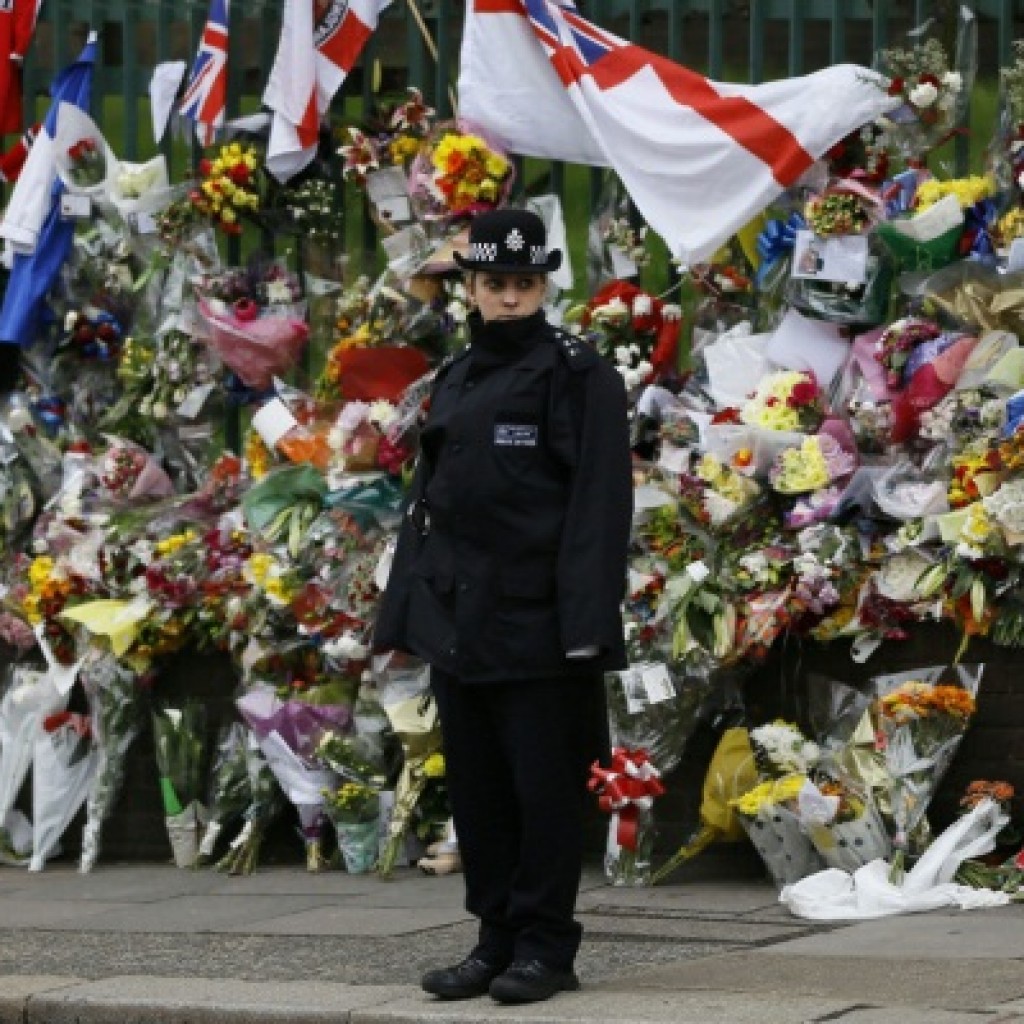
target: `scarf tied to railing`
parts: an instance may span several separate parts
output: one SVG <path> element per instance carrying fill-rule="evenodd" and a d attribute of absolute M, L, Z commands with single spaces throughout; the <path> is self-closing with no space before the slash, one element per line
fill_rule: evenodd
<path fill-rule="evenodd" d="M 658 769 L 652 764 L 646 750 L 615 747 L 612 751 L 611 765 L 608 769 L 602 768 L 596 760 L 591 768 L 591 778 L 588 783 L 588 788 L 599 795 L 598 803 L 600 810 L 613 815 L 618 845 L 631 850 L 637 850 L 639 811 L 652 808 L 654 799 L 665 792 Z"/>

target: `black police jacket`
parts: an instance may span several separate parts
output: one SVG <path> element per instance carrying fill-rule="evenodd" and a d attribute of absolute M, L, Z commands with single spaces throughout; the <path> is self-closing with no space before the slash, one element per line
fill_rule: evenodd
<path fill-rule="evenodd" d="M 471 316 L 472 345 L 439 370 L 421 440 L 421 450 L 387 585 L 375 624 L 373 650 L 397 649 L 412 653 L 468 682 L 503 681 L 625 668 L 621 613 L 632 506 L 632 483 L 625 389 L 619 374 L 589 346 L 552 327 L 541 313 L 519 321 L 482 323 L 477 313 Z M 583 659 L 566 657 L 568 652 L 593 646 L 597 654 Z"/>

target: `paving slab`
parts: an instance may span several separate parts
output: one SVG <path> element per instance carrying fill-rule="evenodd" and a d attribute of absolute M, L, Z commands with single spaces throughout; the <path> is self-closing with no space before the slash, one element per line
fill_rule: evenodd
<path fill-rule="evenodd" d="M 723 918 L 712 920 L 653 914 L 641 916 L 621 914 L 608 915 L 589 913 L 578 914 L 578 918 L 586 935 L 616 935 L 653 940 L 682 940 L 727 943 L 737 945 L 772 942 L 792 937 L 793 929 L 786 925 L 751 923 L 741 920 Z"/>
<path fill-rule="evenodd" d="M 0 1024 L 23 1024 L 26 1000 L 45 992 L 80 983 L 77 978 L 41 975 L 0 975 Z"/>
<path fill-rule="evenodd" d="M 84 874 L 63 865 L 59 868 L 48 868 L 38 873 L 24 872 L 20 883 L 10 893 L 19 899 L 64 900 L 86 903 L 93 901 L 108 903 L 150 903 L 177 896 L 207 893 L 216 888 L 220 878 L 204 872 L 184 871 L 173 866 L 161 867 L 153 866 L 112 870 L 102 865 Z"/>
<path fill-rule="evenodd" d="M 137 911 L 137 905 L 129 903 L 105 903 L 98 901 L 49 900 L 28 898 L 16 895 L 0 897 L 0 930 L 24 928 L 57 929 L 68 927 L 76 929 L 98 927 L 109 915 Z"/>
<path fill-rule="evenodd" d="M 408 935 L 470 920 L 464 912 L 458 910 L 357 908 L 346 904 L 333 907 L 318 906 L 297 913 L 251 918 L 239 923 L 220 925 L 216 930 L 225 933 L 244 933 L 268 935 L 294 935 L 393 936 Z"/>
<path fill-rule="evenodd" d="M 1021 951 L 1019 936 L 1016 944 L 1003 952 L 1004 959 L 987 959 L 983 971 L 974 959 L 911 960 L 890 955 L 898 948 L 890 941 L 876 943 L 873 957 L 852 955 L 840 961 L 833 956 L 776 954 L 777 946 L 722 954 L 697 961 L 687 961 L 648 970 L 639 969 L 630 976 L 599 983 L 600 988 L 615 992 L 623 989 L 676 991 L 709 990 L 759 993 L 766 996 L 782 995 L 833 996 L 853 1004 L 905 1005 L 951 1009 L 977 1010 L 1024 997 L 1024 972 L 1019 961 L 1008 957 Z"/>
<path fill-rule="evenodd" d="M 187 979 L 131 976 L 110 978 L 41 994 L 29 1001 L 24 1024 L 195 1024 L 276 1024 L 295 1024 L 345 1021 L 352 1010 L 408 996 L 409 990 L 400 986 L 356 986 L 318 982 L 263 983 L 227 980 Z"/>
<path fill-rule="evenodd" d="M 772 953 L 782 954 L 848 957 L 874 955 L 883 947 L 895 959 L 997 959 L 1024 953 L 1024 906 L 1018 904 L 975 911 L 952 910 L 890 917 L 873 921 L 856 923 L 812 938 L 800 938 L 773 946 Z"/>
<path fill-rule="evenodd" d="M 355 897 L 369 895 L 390 888 L 393 883 L 382 882 L 375 874 L 350 874 L 341 870 L 326 870 L 318 872 L 310 872 L 293 866 L 284 868 L 258 869 L 254 874 L 246 876 L 231 876 L 214 872 L 198 872 L 212 879 L 211 892 L 217 895 L 306 895 Z M 417 872 L 416 877 L 423 881 L 426 877 Z"/>
<path fill-rule="evenodd" d="M 353 1011 L 350 1024 L 540 1024 L 544 1022 L 582 1024 L 609 1022 L 616 1024 L 652 1024 L 657 1021 L 675 1024 L 707 1024 L 711 1021 L 732 1024 L 799 1024 L 842 1012 L 848 1005 L 838 999 L 795 997 L 784 1002 L 767 1003 L 746 996 L 723 993 L 692 992 L 684 996 L 654 992 L 620 993 L 598 992 L 586 989 L 577 993 L 561 994 L 546 1002 L 520 1007 L 500 1005 L 486 997 L 455 1003 L 436 1001 L 422 996 Z"/>
<path fill-rule="evenodd" d="M 227 931 L 238 925 L 248 925 L 307 910 L 324 907 L 324 897 L 310 894 L 303 895 L 226 897 L 205 894 L 167 898 L 152 904 L 122 904 L 77 922 L 73 919 L 59 920 L 49 925 L 36 924 L 36 927 L 49 927 L 60 930 L 86 928 L 91 931 L 102 932 L 193 933 Z M 98 904 L 70 904 L 85 910 Z"/>
<path fill-rule="evenodd" d="M 627 909 L 668 909 L 689 912 L 705 912 L 729 914 L 746 913 L 757 911 L 776 911 L 780 909 L 776 890 L 769 884 L 739 882 L 734 885 L 726 883 L 703 883 L 699 885 L 669 885 L 650 888 L 601 886 L 588 891 L 578 901 L 578 909 L 602 911 L 606 908 L 615 907 Z"/>

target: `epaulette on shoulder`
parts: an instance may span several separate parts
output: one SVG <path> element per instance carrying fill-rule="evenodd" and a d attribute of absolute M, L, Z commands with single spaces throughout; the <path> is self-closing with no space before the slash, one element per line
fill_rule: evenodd
<path fill-rule="evenodd" d="M 561 328 L 556 327 L 552 329 L 555 342 L 564 360 L 572 370 L 581 371 L 587 370 L 596 365 L 600 357 L 596 351 L 589 343 Z"/>

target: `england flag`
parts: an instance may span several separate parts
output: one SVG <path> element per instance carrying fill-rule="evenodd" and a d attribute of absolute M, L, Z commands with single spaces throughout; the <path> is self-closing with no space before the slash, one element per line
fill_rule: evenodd
<path fill-rule="evenodd" d="M 273 113 L 266 168 L 280 181 L 286 181 L 307 166 L 315 155 L 320 118 L 326 113 L 335 94 L 358 58 L 367 40 L 376 28 L 380 14 L 392 0 L 285 0 L 279 46 L 263 99 Z"/>
<path fill-rule="evenodd" d="M 211 0 L 209 15 L 180 107 L 181 114 L 194 122 L 197 137 L 203 146 L 211 145 L 224 122 L 227 96 L 227 63 L 229 0 Z"/>
<path fill-rule="evenodd" d="M 751 86 L 716 82 L 608 33 L 581 17 L 571 0 L 470 0 L 461 52 L 459 85 L 460 115 L 513 153 L 614 168 L 644 218 L 685 265 L 704 260 L 845 136 L 889 110 L 899 102 L 886 94 L 885 80 L 867 68 L 843 63 L 809 75 Z"/>

